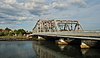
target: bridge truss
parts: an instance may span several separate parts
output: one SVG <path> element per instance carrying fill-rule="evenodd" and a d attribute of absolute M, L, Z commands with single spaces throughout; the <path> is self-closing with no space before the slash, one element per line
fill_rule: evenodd
<path fill-rule="evenodd" d="M 82 31 L 83 29 L 81 25 L 78 21 L 74 20 L 38 20 L 38 21 L 33 29 L 33 32 L 37 33 L 38 32 L 52 32 L 65 31 Z"/>

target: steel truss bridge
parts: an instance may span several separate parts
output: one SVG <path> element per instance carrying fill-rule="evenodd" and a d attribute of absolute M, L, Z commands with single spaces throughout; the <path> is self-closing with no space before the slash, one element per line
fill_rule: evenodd
<path fill-rule="evenodd" d="M 32 36 L 38 36 L 42 37 L 46 39 L 52 40 L 56 40 L 60 38 L 63 38 L 69 40 L 70 39 L 74 39 L 76 43 L 78 41 L 75 40 L 81 40 L 79 41 L 78 42 L 82 41 L 85 42 L 87 42 L 89 45 L 91 41 L 92 43 L 93 41 L 92 45 L 93 44 L 95 43 L 93 42 L 99 42 L 100 38 L 100 32 L 98 31 L 84 31 L 79 21 L 73 20 L 38 20 L 38 21 L 33 29 L 33 33 Z"/>

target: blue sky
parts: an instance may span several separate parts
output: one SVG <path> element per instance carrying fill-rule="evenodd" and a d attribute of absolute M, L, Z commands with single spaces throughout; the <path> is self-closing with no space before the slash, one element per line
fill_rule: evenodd
<path fill-rule="evenodd" d="M 76 20 L 80 21 L 80 22 L 83 27 L 83 29 L 88 30 L 100 30 L 100 20 L 99 22 L 100 18 L 100 0 L 0 0 L 0 28 L 4 28 L 8 27 L 12 29 L 16 29 L 25 28 L 23 29 L 31 31 L 34 26 L 39 19 L 59 19 L 64 20 L 62 19 L 70 20 L 68 19 L 72 20 Z"/>

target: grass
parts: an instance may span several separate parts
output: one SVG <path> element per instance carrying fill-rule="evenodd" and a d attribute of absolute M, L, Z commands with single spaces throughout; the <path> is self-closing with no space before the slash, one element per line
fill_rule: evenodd
<path fill-rule="evenodd" d="M 46 39 L 41 39 L 33 38 L 29 38 L 25 36 L 0 36 L 0 41 L 27 41 L 25 40 L 29 41 L 33 40 L 34 41 L 44 40 Z"/>
<path fill-rule="evenodd" d="M 0 40 L 27 40 L 30 39 L 25 36 L 0 36 Z"/>

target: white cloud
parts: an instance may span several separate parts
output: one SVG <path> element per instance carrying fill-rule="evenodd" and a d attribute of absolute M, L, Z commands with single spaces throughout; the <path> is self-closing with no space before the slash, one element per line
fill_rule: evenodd
<path fill-rule="evenodd" d="M 49 13 L 52 13 L 52 11 L 50 10 L 54 10 L 53 9 L 56 11 L 55 9 L 57 9 L 61 10 L 70 8 L 75 5 L 77 4 L 78 5 L 84 5 L 87 3 L 83 0 L 55 0 L 51 2 L 53 3 L 47 3 L 46 0 L 0 0 L 0 6 L 1 4 L 0 9 L 0 20 L 3 21 L 7 21 L 5 22 L 9 21 L 13 21 L 24 20 L 32 20 L 35 16 L 39 16 L 44 15 Z M 50 11 L 51 11 L 51 12 L 48 12 Z"/>
<path fill-rule="evenodd" d="M 70 0 L 69 2 L 75 5 L 75 4 L 80 6 L 81 7 L 85 7 L 87 4 L 85 0 Z"/>
<path fill-rule="evenodd" d="M 87 4 L 85 0 L 55 0 L 52 4 L 53 8 L 56 9 L 61 9 L 61 10 L 70 8 L 74 6 L 83 7 L 85 7 Z"/>
<path fill-rule="evenodd" d="M 70 5 L 66 3 L 57 2 L 53 2 L 52 5 L 53 8 L 58 9 L 65 9 L 69 7 Z"/>
<path fill-rule="evenodd" d="M 54 3 L 50 4 L 46 3 L 46 0 L 28 0 L 30 1 L 26 0 L 24 0 L 28 2 L 17 2 L 20 0 L 3 0 L 5 1 L 1 0 L 3 1 L 3 4 L 2 5 L 6 5 L 1 7 L 5 7 L 7 9 L 8 8 L 9 9 L 10 7 L 10 10 L 15 10 L 20 11 L 18 12 L 23 11 L 27 11 L 31 13 L 29 14 L 38 15 L 42 15 L 48 13 L 49 10 L 54 9 L 66 9 L 71 7 L 72 6 L 74 5 L 72 4 L 85 5 L 86 4 L 84 0 L 56 0 L 52 2 Z M 6 4 L 4 4 L 4 3 L 5 3 Z M 11 9 L 11 8 L 12 8 L 13 9 Z M 16 13 L 17 13 L 17 12 L 16 11 Z"/>
<path fill-rule="evenodd" d="M 16 0 L 4 0 L 4 2 L 8 4 L 12 4 L 16 3 Z"/>
<path fill-rule="evenodd" d="M 99 21 L 99 11 L 100 7 L 99 9 L 100 3 L 99 0 L 98 1 L 96 0 L 97 1 L 91 0 L 92 1 L 82 0 L 0 0 L 0 24 L 12 24 L 12 26 L 15 22 L 15 24 L 20 22 L 24 22 L 22 21 L 27 22 L 32 21 L 33 26 L 34 24 L 34 20 L 36 23 L 37 19 L 48 18 L 52 19 L 53 18 L 60 18 L 58 19 L 62 18 L 66 19 L 67 18 L 77 18 L 84 21 L 85 20 L 87 19 L 81 19 L 84 18 L 89 18 L 90 21 L 94 19 L 95 20 L 97 21 L 95 22 Z M 98 3 L 99 5 L 97 5 Z M 96 5 L 98 6 L 95 6 Z M 86 7 L 87 6 L 89 7 Z"/>

